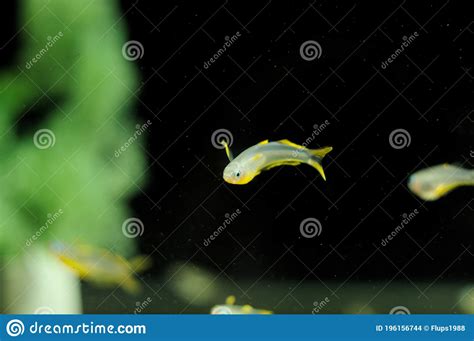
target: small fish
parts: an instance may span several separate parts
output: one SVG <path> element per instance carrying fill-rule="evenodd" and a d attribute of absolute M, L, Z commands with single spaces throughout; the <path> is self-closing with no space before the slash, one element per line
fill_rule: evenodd
<path fill-rule="evenodd" d="M 474 170 L 470 170 L 447 164 L 443 164 L 423 169 L 411 175 L 408 181 L 408 186 L 410 190 L 424 200 L 430 201 L 434 201 L 447 194 L 454 189 L 460 186 L 474 186 Z"/>
<path fill-rule="evenodd" d="M 234 314 L 238 315 L 243 314 L 253 314 L 262 315 L 273 314 L 273 312 L 268 310 L 260 309 L 253 308 L 252 306 L 248 305 L 239 306 L 234 304 L 236 300 L 235 296 L 228 296 L 224 305 L 217 305 L 211 308 L 211 314 L 227 314 L 225 315 Z"/>
<path fill-rule="evenodd" d="M 59 242 L 54 242 L 51 246 L 51 251 L 57 258 L 82 279 L 102 286 L 120 285 L 123 289 L 131 294 L 135 294 L 139 292 L 141 287 L 139 281 L 134 277 L 134 273 L 142 272 L 152 264 L 148 259 L 143 256 L 138 256 L 129 261 L 120 256 L 105 249 L 97 248 L 87 245 L 70 246 Z"/>
<path fill-rule="evenodd" d="M 326 147 L 319 149 L 310 149 L 293 143 L 288 140 L 283 140 L 272 142 L 266 140 L 247 149 L 235 158 L 232 158 L 232 155 L 227 144 L 223 143 L 230 162 L 224 170 L 223 175 L 224 180 L 229 183 L 242 185 L 248 183 L 262 171 L 270 169 L 274 167 L 285 165 L 291 165 L 295 166 L 304 163 L 316 168 L 325 181 L 326 177 L 321 162 L 325 155 L 331 151 L 333 147 Z"/>

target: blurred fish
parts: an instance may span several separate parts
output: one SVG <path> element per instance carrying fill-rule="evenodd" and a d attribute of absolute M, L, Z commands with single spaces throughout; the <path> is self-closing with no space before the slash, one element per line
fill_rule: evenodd
<path fill-rule="evenodd" d="M 235 158 L 233 158 L 228 146 L 224 141 L 223 144 L 230 162 L 224 170 L 223 175 L 224 180 L 229 183 L 242 185 L 248 183 L 262 171 L 270 169 L 274 167 L 285 165 L 291 165 L 295 166 L 304 163 L 316 168 L 325 181 L 326 179 L 321 163 L 324 156 L 332 150 L 332 146 L 319 149 L 310 149 L 293 143 L 288 140 L 283 140 L 272 142 L 266 140 L 247 149 Z"/>
<path fill-rule="evenodd" d="M 87 245 L 70 246 L 59 242 L 54 242 L 51 246 L 51 250 L 58 258 L 63 263 L 77 274 L 83 280 L 104 286 L 120 285 L 123 289 L 131 294 L 135 294 L 139 292 L 141 288 L 140 284 L 133 274 L 143 271 L 151 265 L 151 261 L 143 256 L 138 256 L 129 261 L 120 256 L 105 249 L 97 248 Z"/>
<path fill-rule="evenodd" d="M 211 314 L 268 314 L 273 314 L 272 311 L 260 309 L 256 309 L 249 305 L 245 305 L 241 306 L 235 305 L 236 300 L 235 296 L 228 296 L 224 305 L 217 305 L 211 308 Z"/>
<path fill-rule="evenodd" d="M 411 175 L 408 181 L 408 186 L 410 190 L 424 200 L 431 201 L 436 200 L 447 194 L 454 189 L 460 186 L 474 186 L 474 170 L 470 170 L 447 164 L 443 164 L 420 170 Z"/>

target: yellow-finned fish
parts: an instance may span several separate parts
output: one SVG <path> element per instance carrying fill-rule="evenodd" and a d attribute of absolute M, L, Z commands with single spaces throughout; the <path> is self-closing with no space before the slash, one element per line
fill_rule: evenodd
<path fill-rule="evenodd" d="M 273 314 L 273 312 L 268 310 L 254 308 L 250 305 L 246 305 L 240 306 L 234 304 L 236 300 L 235 296 L 228 296 L 224 305 L 217 305 L 211 308 L 211 314 L 255 314 L 262 315 Z"/>
<path fill-rule="evenodd" d="M 304 163 L 316 168 L 325 181 L 326 179 L 321 163 L 324 156 L 332 150 L 332 147 L 326 147 L 319 149 L 309 149 L 303 146 L 295 144 L 286 139 L 281 141 L 270 142 L 266 140 L 245 150 L 235 158 L 233 158 L 228 146 L 224 141 L 223 144 L 230 162 L 225 168 L 223 174 L 224 180 L 229 183 L 242 185 L 248 183 L 262 171 L 270 169 L 277 166 L 287 165 L 291 165 L 295 166 Z"/>
<path fill-rule="evenodd" d="M 133 274 L 143 271 L 152 264 L 148 259 L 143 256 L 138 256 L 129 261 L 118 255 L 113 253 L 108 250 L 85 245 L 72 246 L 63 244 L 62 242 L 53 242 L 50 249 L 57 258 L 82 279 L 89 282 L 102 286 L 107 286 L 120 285 L 123 289 L 131 294 L 135 294 L 139 292 L 141 288 L 140 284 Z"/>
<path fill-rule="evenodd" d="M 408 186 L 410 190 L 424 200 L 431 201 L 436 200 L 447 194 L 454 189 L 460 186 L 474 186 L 474 170 L 470 170 L 448 164 L 442 164 L 417 171 L 409 177 Z"/>

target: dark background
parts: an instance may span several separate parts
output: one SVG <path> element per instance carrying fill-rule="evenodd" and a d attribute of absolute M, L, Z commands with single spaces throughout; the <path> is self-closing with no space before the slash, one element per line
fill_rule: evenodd
<path fill-rule="evenodd" d="M 152 254 L 156 265 L 146 276 L 162 274 L 167 265 L 175 261 L 188 261 L 233 278 L 246 278 L 250 280 L 298 280 L 320 278 L 340 281 L 406 279 L 432 281 L 472 279 L 472 247 L 473 233 L 472 188 L 462 188 L 435 202 L 423 202 L 410 193 L 406 186 L 408 176 L 415 170 L 445 162 L 456 163 L 472 169 L 473 97 L 472 9 L 465 2 L 423 1 L 344 2 L 340 1 L 294 2 L 211 2 L 121 1 L 121 7 L 130 30 L 128 39 L 137 40 L 144 46 L 144 57 L 137 61 L 142 81 L 135 115 L 139 121 L 153 120 L 145 146 L 150 165 L 147 184 L 131 203 L 136 216 L 144 221 L 145 232 L 140 242 L 141 253 Z M 224 152 L 213 147 L 210 137 L 215 130 L 225 128 L 232 133 L 234 155 L 262 140 L 288 139 L 301 144 L 311 135 L 315 124 L 321 125 L 326 119 L 330 124 L 311 144 L 312 149 L 328 145 L 335 147 L 324 161 L 327 183 L 309 166 L 275 168 L 261 174 L 246 186 L 234 186 L 224 183 L 221 174 L 228 161 Z M 310 216 L 322 222 L 322 235 L 311 239 L 303 238 L 299 231 L 300 222 Z M 311 61 L 304 61 L 299 54 L 300 45 L 307 40 L 316 40 L 322 47 L 322 57 Z M 243 212 L 209 247 L 203 247 L 203 241 L 237 208 Z M 398 151 L 389 145 L 389 134 L 397 128 L 407 129 L 411 137 L 411 145 Z M 420 36 L 385 70 L 380 65 L 400 46 L 402 39 L 416 31 Z M 202 66 L 224 43 L 224 38 L 238 32 L 242 35 L 208 70 Z M 416 210 L 420 212 L 396 238 L 383 248 L 380 243 L 401 222 L 402 216 Z M 2 40 L 11 37 L 15 24 L 11 8 L 2 13 Z M 1 62 L 8 64 L 14 57 L 14 43 L 9 51 L 2 51 Z"/>

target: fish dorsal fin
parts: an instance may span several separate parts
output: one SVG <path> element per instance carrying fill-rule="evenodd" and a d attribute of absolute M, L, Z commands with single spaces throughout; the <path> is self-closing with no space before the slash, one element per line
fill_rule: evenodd
<path fill-rule="evenodd" d="M 302 149 L 306 148 L 305 147 L 300 145 L 298 145 L 286 139 L 281 140 L 277 141 L 278 142 L 282 144 L 283 144 L 297 148 Z"/>
<path fill-rule="evenodd" d="M 323 147 L 325 148 L 315 149 L 310 150 L 311 154 L 319 157 L 322 158 L 331 151 L 334 149 L 331 147 Z"/>
<path fill-rule="evenodd" d="M 142 255 L 138 255 L 133 258 L 129 261 L 130 266 L 134 272 L 140 273 L 148 269 L 152 266 L 152 261 L 150 260 L 152 259 L 147 256 Z"/>
<path fill-rule="evenodd" d="M 269 142 L 268 138 L 267 140 L 264 140 L 258 143 L 258 145 L 268 144 Z"/>
<path fill-rule="evenodd" d="M 225 301 L 225 304 L 228 305 L 234 305 L 236 301 L 236 300 L 235 296 L 231 295 L 227 297 Z"/>

